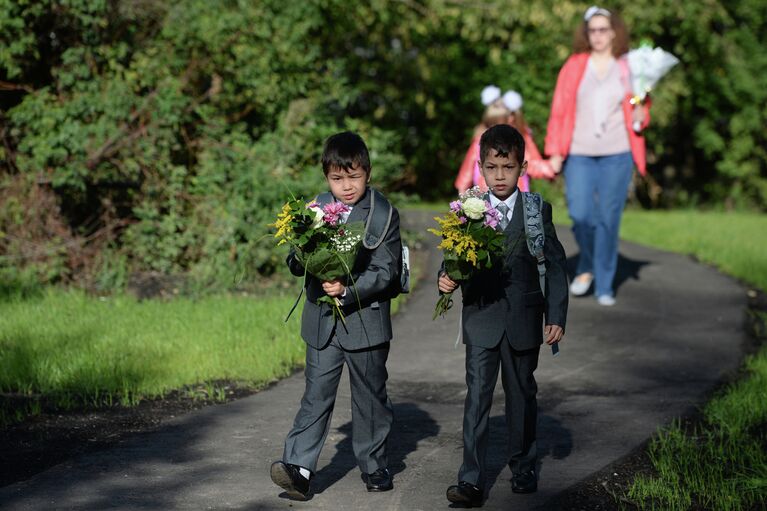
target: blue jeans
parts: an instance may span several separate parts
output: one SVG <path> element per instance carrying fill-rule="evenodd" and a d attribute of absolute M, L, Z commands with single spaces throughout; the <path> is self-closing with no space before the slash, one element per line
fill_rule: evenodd
<path fill-rule="evenodd" d="M 619 231 L 621 218 L 627 196 L 633 168 L 633 160 L 630 152 L 604 156 L 594 156 L 570 155 L 565 162 L 564 171 L 568 208 L 573 224 L 573 232 L 580 251 L 576 274 L 593 273 L 596 296 L 614 295 L 612 286 L 617 266 Z"/>

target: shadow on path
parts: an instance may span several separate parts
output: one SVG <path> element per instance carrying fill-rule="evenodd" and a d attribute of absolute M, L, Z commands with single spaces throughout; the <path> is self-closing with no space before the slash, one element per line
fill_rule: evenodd
<path fill-rule="evenodd" d="M 631 259 L 619 253 L 616 273 L 613 282 L 613 286 L 617 294 L 621 286 L 628 280 L 640 281 L 640 270 L 645 266 L 651 264 L 649 261 Z M 567 269 L 568 275 L 571 281 L 576 275 L 576 271 L 578 259 L 581 254 L 578 253 L 567 258 Z M 586 296 L 593 294 L 593 287 Z"/>
<path fill-rule="evenodd" d="M 537 449 L 538 453 L 536 470 L 540 478 L 543 464 L 548 457 L 557 460 L 566 459 L 573 450 L 573 439 L 570 430 L 564 426 L 560 420 L 550 415 L 539 413 L 538 419 L 537 442 Z M 489 493 L 507 464 L 508 458 L 506 423 L 504 415 L 498 415 L 490 419 L 490 437 L 488 446 L 487 461 L 486 492 Z"/>
<path fill-rule="evenodd" d="M 393 476 L 403 471 L 407 467 L 406 460 L 408 455 L 416 451 L 419 441 L 438 435 L 440 430 L 439 425 L 429 414 L 413 403 L 398 403 L 394 405 L 394 423 L 387 443 L 388 455 L 388 468 Z M 320 494 L 346 476 L 346 474 L 357 467 L 357 463 L 353 453 L 352 444 L 352 425 L 351 420 L 337 429 L 345 437 L 337 443 L 336 452 L 330 462 L 317 473 L 313 479 L 313 494 Z"/>

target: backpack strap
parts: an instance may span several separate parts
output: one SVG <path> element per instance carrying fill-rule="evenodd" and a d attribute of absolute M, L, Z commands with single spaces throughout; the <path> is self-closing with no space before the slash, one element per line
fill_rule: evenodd
<path fill-rule="evenodd" d="M 363 239 L 363 247 L 370 250 L 376 249 L 382 242 L 390 226 L 391 220 L 393 213 L 393 209 L 390 203 L 381 193 L 376 190 L 371 188 L 370 209 L 365 226 L 365 235 Z M 323 206 L 336 200 L 330 192 L 323 192 L 316 197 L 314 201 Z"/>
<path fill-rule="evenodd" d="M 314 202 L 316 202 L 322 206 L 324 206 L 334 201 L 335 200 L 331 192 L 324 192 L 317 195 L 317 196 L 314 200 Z"/>
<path fill-rule="evenodd" d="M 392 206 L 389 202 L 381 193 L 376 190 L 371 188 L 370 209 L 365 227 L 365 235 L 363 241 L 363 246 L 367 249 L 372 250 L 377 248 L 382 242 L 390 226 L 393 210 Z"/>
<path fill-rule="evenodd" d="M 546 270 L 544 249 L 545 235 L 543 225 L 542 211 L 543 201 L 540 194 L 532 192 L 522 192 L 525 232 L 528 249 L 531 255 L 536 258 L 541 292 L 545 295 L 546 292 L 545 279 Z"/>

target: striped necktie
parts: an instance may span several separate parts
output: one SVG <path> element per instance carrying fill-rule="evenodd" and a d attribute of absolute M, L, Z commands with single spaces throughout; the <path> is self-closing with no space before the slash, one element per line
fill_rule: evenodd
<path fill-rule="evenodd" d="M 509 208 L 505 202 L 501 202 L 495 207 L 501 215 L 500 224 L 501 230 L 505 230 L 509 223 L 508 216 Z"/>

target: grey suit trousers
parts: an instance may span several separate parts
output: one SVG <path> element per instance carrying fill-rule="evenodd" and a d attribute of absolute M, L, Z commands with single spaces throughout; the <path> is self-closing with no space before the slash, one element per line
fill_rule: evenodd
<path fill-rule="evenodd" d="M 494 390 L 500 365 L 505 396 L 505 416 L 508 433 L 508 443 L 507 462 L 513 473 L 526 472 L 534 468 L 536 463 L 537 385 L 533 374 L 538 364 L 539 348 L 520 351 L 513 349 L 505 334 L 500 343 L 492 348 L 466 344 L 466 381 L 468 389 L 465 404 L 463 431 L 464 448 L 462 465 L 457 479 L 485 488 L 486 456 L 489 437 L 489 420 Z"/>
<path fill-rule="evenodd" d="M 389 342 L 359 350 L 345 350 L 334 333 L 325 348 L 318 349 L 307 344 L 305 377 L 306 385 L 300 408 L 285 442 L 283 461 L 309 469 L 313 474 L 316 470 L 317 461 L 328 433 L 344 362 L 349 370 L 352 404 L 352 447 L 360 470 L 364 473 L 372 473 L 381 468 L 387 468 L 386 446 L 393 419 L 393 409 L 386 391 L 387 372 L 386 365 L 390 346 Z"/>

